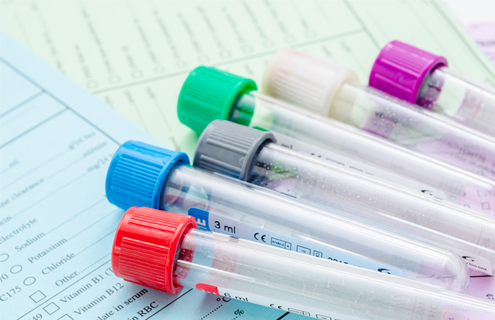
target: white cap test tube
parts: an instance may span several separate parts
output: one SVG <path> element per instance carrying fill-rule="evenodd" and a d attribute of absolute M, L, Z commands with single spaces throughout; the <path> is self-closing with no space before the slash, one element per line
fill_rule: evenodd
<path fill-rule="evenodd" d="M 314 146 L 335 155 L 330 157 L 342 159 L 342 156 L 365 163 L 390 174 L 376 174 L 382 179 L 395 186 L 403 186 L 407 183 L 416 189 L 415 182 L 425 189 L 437 188 L 444 193 L 443 200 L 468 207 L 476 211 L 491 215 L 495 215 L 495 182 L 470 172 L 390 143 L 371 134 L 327 117 L 308 112 L 303 109 L 262 94 L 256 91 L 256 85 L 252 80 L 234 75 L 214 68 L 198 67 L 191 73 L 182 87 L 177 110 L 180 121 L 201 134 L 208 124 L 215 119 L 227 120 L 248 126 L 264 128 L 275 133 L 279 142 L 286 140 L 290 144 L 294 139 Z"/>
<path fill-rule="evenodd" d="M 128 141 L 118 149 L 111 162 L 106 179 L 106 194 L 109 201 L 124 210 L 132 206 L 144 206 L 194 216 L 205 230 L 212 230 L 290 250 L 392 274 L 459 291 L 466 289 L 469 282 L 469 271 L 464 260 L 457 254 L 387 230 L 350 218 L 335 210 L 313 206 L 263 188 L 202 170 L 188 167 L 188 155 L 134 141 Z M 437 235 L 428 235 L 430 239 Z"/>
<path fill-rule="evenodd" d="M 489 301 L 428 285 L 314 257 L 216 233 L 195 230 L 196 222 L 192 217 L 153 209 L 132 207 L 124 215 L 117 229 L 112 250 L 112 268 L 115 275 L 129 281 L 173 294 L 177 293 L 185 286 L 230 298 L 271 307 L 323 320 L 335 319 L 344 320 L 372 319 L 381 320 L 414 319 L 419 320 L 466 319 L 489 320 L 495 318 L 495 304 Z"/>
<path fill-rule="evenodd" d="M 268 64 L 264 75 L 262 91 L 266 94 L 314 111 L 373 134 L 402 147 L 418 152 L 491 179 L 495 181 L 495 139 L 489 136 L 480 134 L 476 131 L 453 123 L 440 120 L 430 111 L 394 97 L 374 88 L 359 83 L 351 70 L 308 54 L 288 49 L 277 51 Z"/>

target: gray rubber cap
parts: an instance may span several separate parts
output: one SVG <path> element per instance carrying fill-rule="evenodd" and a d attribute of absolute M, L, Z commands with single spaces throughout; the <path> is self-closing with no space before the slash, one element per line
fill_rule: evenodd
<path fill-rule="evenodd" d="M 208 125 L 200 137 L 196 148 L 193 165 L 206 170 L 219 173 L 240 179 L 246 181 L 251 167 L 251 162 L 258 152 L 260 147 L 266 142 L 276 142 L 275 136 L 270 132 L 262 131 L 237 124 L 229 121 L 215 120 Z"/>

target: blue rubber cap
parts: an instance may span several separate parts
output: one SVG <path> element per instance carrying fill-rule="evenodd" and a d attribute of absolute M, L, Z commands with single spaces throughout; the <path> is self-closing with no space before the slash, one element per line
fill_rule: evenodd
<path fill-rule="evenodd" d="M 176 163 L 189 164 L 189 158 L 185 153 L 173 151 L 159 147 L 136 141 L 127 141 L 116 151 L 108 170 L 106 180 L 106 195 L 109 202 L 125 210 L 133 206 L 159 209 L 159 202 L 163 186 L 170 171 Z"/>

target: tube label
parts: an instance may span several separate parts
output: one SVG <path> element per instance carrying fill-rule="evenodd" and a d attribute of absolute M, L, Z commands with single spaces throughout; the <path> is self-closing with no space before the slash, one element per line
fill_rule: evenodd
<path fill-rule="evenodd" d="M 253 303 L 258 305 L 277 309 L 283 311 L 298 314 L 304 316 L 322 320 L 358 320 L 358 318 L 346 316 L 347 315 L 336 314 L 332 312 L 294 303 L 246 292 L 213 286 L 208 284 L 198 283 L 195 288 L 208 293 L 212 293 L 230 299 L 235 299 L 241 301 Z"/>
<path fill-rule="evenodd" d="M 323 162 L 330 163 L 354 173 L 362 175 L 366 177 L 388 182 L 403 189 L 428 197 L 432 197 L 437 200 L 441 201 L 448 200 L 446 194 L 439 189 L 426 184 L 415 181 L 406 177 L 402 176 L 365 164 L 361 161 L 354 160 L 337 153 L 333 152 L 299 141 L 293 138 L 279 134 L 274 132 L 278 144 L 289 149 L 314 157 Z"/>
<path fill-rule="evenodd" d="M 256 304 L 281 310 L 281 311 L 288 312 L 322 320 L 354 320 L 363 319 L 330 311 L 308 306 L 304 304 L 285 301 L 269 297 L 228 288 L 224 288 L 204 283 L 196 283 L 196 289 L 207 293 L 223 296 L 226 302 L 232 299 Z M 445 305 L 439 301 L 435 301 L 428 297 L 418 297 L 410 304 L 415 306 L 413 310 L 406 310 L 413 313 L 410 318 L 408 314 L 407 319 L 414 319 L 421 320 L 425 319 L 438 320 L 468 320 L 472 319 L 483 320 L 491 320 L 493 316 L 492 312 L 480 310 L 467 310 L 456 306 L 454 301 L 451 306 Z"/>
<path fill-rule="evenodd" d="M 291 237 L 243 222 L 231 219 L 196 208 L 190 208 L 188 212 L 188 216 L 192 216 L 197 220 L 198 229 L 208 231 L 217 232 L 261 243 L 270 245 L 284 249 L 334 261 L 401 277 L 405 277 L 404 273 L 402 270 L 370 261 L 354 255 L 340 251 L 340 250 L 318 245 Z"/>
<path fill-rule="evenodd" d="M 462 255 L 462 257 L 465 261 L 469 269 L 481 272 L 488 275 L 492 276 L 492 268 L 491 264 L 489 260 L 483 257 L 472 255 Z"/>
<path fill-rule="evenodd" d="M 272 308 L 279 309 L 279 310 L 292 313 L 306 316 L 322 320 L 358 320 L 358 318 L 343 315 L 307 306 L 280 300 L 269 297 L 259 295 L 225 288 L 217 287 L 212 285 L 201 283 L 196 284 L 196 289 L 209 293 L 222 296 L 228 299 L 235 299 L 241 301 L 252 303 Z"/>
<path fill-rule="evenodd" d="M 477 139 L 469 134 L 465 136 L 453 127 L 443 127 L 430 123 L 419 117 L 413 116 L 413 112 L 408 110 L 401 114 L 396 114 L 392 111 L 393 107 L 377 105 L 375 111 L 368 107 L 365 112 L 371 113 L 367 118 L 367 122 L 363 125 L 357 121 L 355 125 L 361 129 L 385 139 L 406 148 L 434 158 L 486 177 L 493 180 L 495 177 L 495 154 L 491 145 L 482 141 L 484 139 Z M 355 103 L 354 110 L 359 113 L 364 109 L 355 106 L 367 106 L 364 101 Z M 403 110 L 408 109 L 403 106 Z M 345 121 L 352 124 L 353 122 Z"/>

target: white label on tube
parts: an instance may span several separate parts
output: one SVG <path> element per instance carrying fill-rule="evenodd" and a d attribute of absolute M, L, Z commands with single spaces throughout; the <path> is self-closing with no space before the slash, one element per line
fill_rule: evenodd
<path fill-rule="evenodd" d="M 264 128 L 268 130 L 273 122 L 274 119 L 274 115 L 271 109 L 272 108 L 267 108 L 262 106 L 260 107 L 255 107 L 254 113 L 251 119 L 250 124 L 251 127 L 257 127 Z M 260 101 L 257 98 L 256 101 Z"/>
<path fill-rule="evenodd" d="M 491 276 L 492 274 L 492 267 L 490 261 L 486 258 L 473 255 L 463 255 L 462 257 L 466 262 L 468 266 L 470 269 L 478 271 Z"/>
<path fill-rule="evenodd" d="M 334 313 L 330 311 L 317 309 L 308 306 L 296 304 L 294 303 L 254 294 L 235 290 L 216 287 L 219 295 L 224 297 L 252 303 L 264 306 L 278 309 L 283 311 L 323 320 L 359 320 L 356 318 Z"/>
<path fill-rule="evenodd" d="M 232 289 L 219 287 L 204 283 L 196 283 L 196 289 L 216 295 L 223 296 L 224 301 L 228 302 L 232 299 L 256 304 L 284 311 L 322 320 L 353 320 L 364 319 L 341 314 L 326 310 L 310 307 L 304 304 L 289 302 L 260 295 Z M 469 320 L 473 319 L 480 320 L 492 320 L 493 315 L 489 312 L 467 310 L 458 308 L 454 305 L 450 307 L 446 305 L 440 306 L 435 304 L 428 305 L 429 298 L 427 296 L 422 299 L 416 297 L 414 315 L 406 318 L 411 319 L 452 320 Z M 237 319 L 244 314 L 242 310 L 236 310 Z"/>
<path fill-rule="evenodd" d="M 438 98 L 435 103 L 434 110 L 438 108 L 444 113 L 449 116 L 453 116 L 457 113 L 463 102 L 466 94 L 466 87 L 462 83 L 457 80 L 451 81 L 450 77 L 446 77 L 440 93 Z"/>
<path fill-rule="evenodd" d="M 313 244 L 274 232 L 239 221 L 231 219 L 196 208 L 189 208 L 188 215 L 195 217 L 198 225 L 198 229 L 209 231 L 217 232 L 248 240 L 270 245 L 284 249 L 334 261 L 393 275 L 403 277 L 405 276 L 402 270 L 367 260 L 357 256 L 334 249 Z"/>
<path fill-rule="evenodd" d="M 447 200 L 446 194 L 442 191 L 425 184 L 422 184 L 415 181 L 377 168 L 346 157 L 330 151 L 302 142 L 290 137 L 273 132 L 276 137 L 278 144 L 296 151 L 314 156 L 322 161 L 331 163 L 355 173 L 361 174 L 364 176 L 374 178 L 383 182 L 387 182 L 404 189 L 440 200 Z"/>
<path fill-rule="evenodd" d="M 375 114 L 380 109 L 380 105 L 370 100 L 368 94 L 362 92 L 357 95 L 352 106 L 344 106 L 347 108 L 351 107 L 348 118 L 344 121 L 351 123 L 355 126 L 359 128 L 363 128 Z"/>

